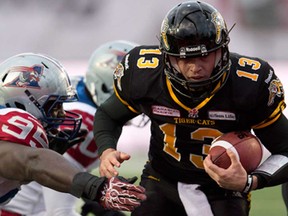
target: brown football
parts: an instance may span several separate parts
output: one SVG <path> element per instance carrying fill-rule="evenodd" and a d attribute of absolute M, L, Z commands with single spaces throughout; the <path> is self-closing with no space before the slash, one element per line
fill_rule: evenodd
<path fill-rule="evenodd" d="M 228 149 L 232 150 L 240 161 L 242 165 L 249 174 L 256 169 L 259 165 L 262 159 L 263 153 L 262 145 L 258 138 L 250 132 L 246 131 L 235 131 L 233 132 L 225 133 L 214 140 L 211 145 L 209 152 L 212 162 L 218 166 L 227 169 L 231 165 L 231 161 L 229 157 L 226 152 L 227 148 Z"/>

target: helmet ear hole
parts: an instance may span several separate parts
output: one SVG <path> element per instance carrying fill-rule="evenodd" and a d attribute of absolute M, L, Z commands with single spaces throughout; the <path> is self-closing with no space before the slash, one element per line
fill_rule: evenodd
<path fill-rule="evenodd" d="M 105 93 L 109 93 L 110 92 L 106 85 L 103 83 L 102 86 L 102 91 Z"/>
<path fill-rule="evenodd" d="M 24 105 L 20 103 L 15 101 L 15 106 L 18 108 L 26 111 L 26 109 Z"/>
<path fill-rule="evenodd" d="M 7 72 L 3 77 L 2 80 L 2 82 L 4 82 L 8 74 Z"/>

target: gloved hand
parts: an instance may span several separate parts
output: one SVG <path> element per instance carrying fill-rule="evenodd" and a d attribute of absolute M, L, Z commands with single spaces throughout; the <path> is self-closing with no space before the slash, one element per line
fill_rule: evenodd
<path fill-rule="evenodd" d="M 74 177 L 72 183 L 70 194 L 71 194 L 79 198 L 81 197 L 87 199 L 101 203 L 99 204 L 106 209 L 117 211 L 132 211 L 142 203 L 140 202 L 146 200 L 145 189 L 141 186 L 139 186 L 132 184 L 137 180 L 137 176 L 130 179 L 126 179 L 120 176 L 114 177 L 108 179 L 105 177 L 98 177 L 86 172 L 78 172 Z"/>
<path fill-rule="evenodd" d="M 101 190 L 100 201 L 100 205 L 101 205 L 106 209 L 108 209 L 120 211 L 133 211 L 136 207 L 140 206 L 141 202 L 142 201 L 146 200 L 145 189 L 141 186 L 137 186 L 133 184 L 137 179 L 137 177 L 134 177 L 130 179 L 125 179 L 124 177 L 118 176 L 119 177 L 114 177 L 110 178 L 105 181 L 103 189 Z"/>
<path fill-rule="evenodd" d="M 88 131 L 87 129 L 80 129 L 78 133 L 74 138 L 69 140 L 65 139 L 63 134 L 71 134 L 72 130 L 68 129 L 63 129 L 62 132 L 60 132 L 56 135 L 47 134 L 47 135 L 49 142 L 49 149 L 53 150 L 59 153 L 60 154 L 64 154 L 67 150 L 68 149 L 73 146 L 84 141 Z"/>

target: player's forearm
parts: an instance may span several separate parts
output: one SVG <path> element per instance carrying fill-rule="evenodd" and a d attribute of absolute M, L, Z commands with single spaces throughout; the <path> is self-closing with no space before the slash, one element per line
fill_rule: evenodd
<path fill-rule="evenodd" d="M 253 173 L 253 175 L 257 176 L 257 189 L 263 188 L 264 187 L 268 187 L 278 185 L 284 183 L 288 181 L 288 157 L 283 155 L 271 155 L 268 159 L 261 164 Z"/>
<path fill-rule="evenodd" d="M 254 171 L 253 175 L 257 176 L 257 189 L 265 187 L 273 186 L 281 184 L 288 181 L 288 147 L 287 143 L 288 137 L 288 132 L 284 132 L 288 130 L 288 123 L 287 119 L 285 115 L 281 115 L 279 119 L 271 125 L 267 127 L 260 129 L 255 130 L 254 129 L 255 133 L 268 150 L 273 154 L 266 160 Z"/>
<path fill-rule="evenodd" d="M 81 171 L 77 168 L 69 163 L 64 157 L 50 150 L 44 149 L 39 149 L 36 154 L 31 154 L 28 159 L 26 166 L 27 177 L 43 185 L 58 191 L 65 192 L 69 192 L 71 188 L 73 179 L 75 175 Z"/>
<path fill-rule="evenodd" d="M 111 148 L 116 149 L 118 139 L 119 135 L 115 136 L 115 133 L 120 135 L 119 131 L 121 131 L 121 126 L 120 126 L 114 121 L 100 108 L 99 108 L 95 114 L 93 131 L 94 133 L 94 137 L 98 150 L 99 155 L 101 155 L 106 149 Z"/>
<path fill-rule="evenodd" d="M 13 143 L 9 142 L 1 141 L 0 148 L 0 176 L 10 180 L 13 180 L 23 182 L 29 182 L 34 180 L 43 185 L 60 191 L 64 191 L 68 192 L 72 184 L 72 180 L 76 173 L 80 172 L 80 170 L 73 166 L 61 155 L 57 153 L 47 149 L 42 149 L 34 148 Z"/>
<path fill-rule="evenodd" d="M 39 183 L 45 186 L 58 191 L 63 192 L 69 193 L 78 198 L 82 197 L 91 200 L 97 200 L 99 197 L 99 192 L 100 188 L 103 184 L 106 179 L 105 177 L 100 178 L 91 174 L 86 172 L 82 172 L 78 169 L 70 164 L 65 158 L 58 154 L 52 151 L 46 152 L 42 151 L 45 155 L 41 155 L 46 159 L 40 159 L 38 166 L 34 166 L 30 169 L 32 178 Z M 45 165 L 45 161 L 51 161 L 51 163 Z"/>
<path fill-rule="evenodd" d="M 101 155 L 103 151 L 109 148 L 113 148 L 116 149 L 116 145 L 122 130 L 123 125 L 129 120 L 133 118 L 137 115 L 126 107 L 115 95 L 113 95 L 103 103 L 97 110 L 94 119 L 94 124 L 93 129 L 94 135 L 94 139 L 98 148 L 99 155 Z M 114 111 L 117 110 L 117 112 Z"/>
<path fill-rule="evenodd" d="M 41 184 L 57 191 L 69 193 L 79 198 L 82 197 L 92 200 L 96 200 L 98 193 L 99 189 L 106 179 L 105 177 L 100 178 L 91 174 L 85 172 L 81 172 L 79 169 L 72 165 L 61 155 L 50 150 L 41 149 L 38 151 L 40 157 L 36 157 L 36 161 L 33 158 L 30 162 L 31 164 L 27 169 L 29 170 L 31 178 Z M 35 162 L 38 162 L 36 166 L 32 164 Z M 47 164 L 47 161 L 51 161 L 51 162 Z"/>

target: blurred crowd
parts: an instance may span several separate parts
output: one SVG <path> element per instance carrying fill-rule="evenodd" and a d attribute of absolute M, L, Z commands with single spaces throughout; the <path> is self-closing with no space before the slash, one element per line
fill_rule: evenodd
<path fill-rule="evenodd" d="M 24 1 L 14 0 L 5 0 L 0 2 L 0 28 L 2 33 L 0 37 L 0 48 L 6 52 L 1 52 L 0 59 L 4 59 L 17 53 L 29 51 L 47 53 L 61 60 L 71 59 L 76 60 L 87 59 L 94 48 L 107 41 L 121 39 L 134 41 L 140 44 L 158 44 L 159 27 L 164 16 L 169 9 L 180 1 L 176 0 L 164 1 L 140 0 L 136 1 L 130 0 L 115 1 L 111 0 L 100 1 L 78 0 L 52 0 L 48 1 L 40 0 L 28 0 Z M 287 59 L 288 44 L 286 38 L 288 31 L 288 0 L 263 0 L 259 1 L 241 0 L 207 0 L 208 3 L 213 3 L 227 20 L 228 29 L 232 27 L 235 22 L 236 25 L 231 32 L 231 39 L 230 50 L 258 56 L 271 60 L 283 60 Z"/>

